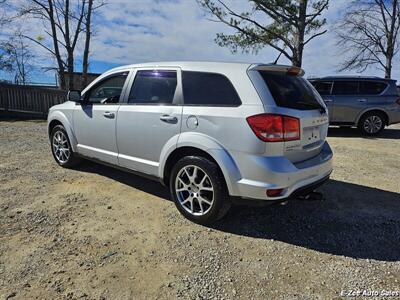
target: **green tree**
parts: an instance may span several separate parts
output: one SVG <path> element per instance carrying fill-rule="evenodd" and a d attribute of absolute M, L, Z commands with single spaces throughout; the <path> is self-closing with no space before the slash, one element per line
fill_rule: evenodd
<path fill-rule="evenodd" d="M 267 46 L 272 47 L 290 60 L 294 66 L 301 67 L 304 47 L 313 39 L 323 34 L 327 31 L 320 29 L 326 24 L 326 18 L 321 18 L 321 14 L 328 8 L 329 0 L 249 0 L 251 8 L 249 11 L 241 12 L 237 12 L 221 0 L 197 0 L 200 5 L 209 13 L 215 17 L 215 21 L 223 23 L 234 29 L 236 33 L 232 34 L 218 33 L 215 40 L 219 46 L 228 47 L 232 53 L 236 53 L 240 49 L 244 52 L 251 52 L 256 53 L 261 49 Z"/>

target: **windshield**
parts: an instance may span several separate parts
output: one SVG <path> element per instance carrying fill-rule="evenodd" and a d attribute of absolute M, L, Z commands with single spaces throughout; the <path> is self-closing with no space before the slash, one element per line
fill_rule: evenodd
<path fill-rule="evenodd" d="M 261 76 L 267 85 L 274 99 L 277 106 L 290 108 L 294 109 L 305 110 L 321 109 L 325 110 L 324 105 L 319 102 L 318 95 L 310 83 L 305 79 L 299 76 L 294 76 L 276 72 L 264 71 L 260 71 Z"/>

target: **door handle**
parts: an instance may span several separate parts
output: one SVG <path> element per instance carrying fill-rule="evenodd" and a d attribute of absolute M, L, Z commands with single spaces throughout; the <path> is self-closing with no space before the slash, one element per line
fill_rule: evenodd
<path fill-rule="evenodd" d="M 170 115 L 162 115 L 161 117 L 160 115 L 160 120 L 164 122 L 172 124 L 176 124 L 178 122 L 178 118 Z"/>
<path fill-rule="evenodd" d="M 103 116 L 107 118 L 113 119 L 115 116 L 115 114 L 111 112 L 106 111 L 106 112 L 103 113 Z"/>
<path fill-rule="evenodd" d="M 333 102 L 333 100 L 329 99 L 325 99 L 324 102 L 327 103 Z"/>
<path fill-rule="evenodd" d="M 363 103 L 368 101 L 365 99 L 357 99 L 357 101 Z"/>

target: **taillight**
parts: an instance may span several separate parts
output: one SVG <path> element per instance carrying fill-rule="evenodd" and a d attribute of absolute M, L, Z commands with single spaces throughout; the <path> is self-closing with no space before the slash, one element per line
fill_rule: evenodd
<path fill-rule="evenodd" d="M 291 117 L 285 116 L 283 116 L 284 132 L 284 140 L 287 141 L 297 140 L 300 139 L 300 128 L 299 119 Z"/>
<path fill-rule="evenodd" d="M 258 115 L 247 117 L 247 121 L 253 131 L 260 140 L 267 142 L 276 142 L 298 140 L 300 139 L 300 123 L 299 119 L 292 117 L 282 115 L 274 114 L 260 114 Z"/>

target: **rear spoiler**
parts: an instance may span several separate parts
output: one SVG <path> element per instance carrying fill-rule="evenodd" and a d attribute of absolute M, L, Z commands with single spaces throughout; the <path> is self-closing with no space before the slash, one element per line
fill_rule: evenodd
<path fill-rule="evenodd" d="M 283 65 L 269 64 L 256 64 L 250 66 L 249 69 L 250 70 L 268 71 L 275 72 L 282 72 L 287 74 L 288 75 L 302 76 L 305 74 L 304 70 L 298 67 L 292 66 Z"/>

